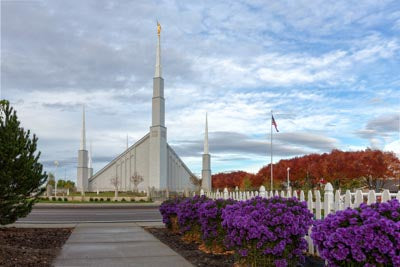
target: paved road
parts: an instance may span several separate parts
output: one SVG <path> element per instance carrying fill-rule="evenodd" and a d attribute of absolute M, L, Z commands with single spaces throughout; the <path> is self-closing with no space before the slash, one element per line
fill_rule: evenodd
<path fill-rule="evenodd" d="M 136 208 L 132 207 L 128 208 L 115 208 L 105 207 L 103 208 L 34 208 L 30 214 L 26 217 L 18 220 L 17 223 L 67 223 L 90 222 L 129 222 L 152 221 L 161 221 L 161 216 L 157 207 Z"/>

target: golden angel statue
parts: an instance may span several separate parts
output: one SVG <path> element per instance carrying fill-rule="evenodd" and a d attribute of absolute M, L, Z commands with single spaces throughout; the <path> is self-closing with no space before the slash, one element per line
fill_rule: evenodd
<path fill-rule="evenodd" d="M 157 32 L 159 36 L 161 32 L 161 25 L 157 20 Z"/>

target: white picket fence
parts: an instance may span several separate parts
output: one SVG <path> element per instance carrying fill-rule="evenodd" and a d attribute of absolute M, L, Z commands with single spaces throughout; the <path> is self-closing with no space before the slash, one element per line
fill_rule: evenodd
<path fill-rule="evenodd" d="M 221 193 L 218 189 L 216 192 L 204 192 L 204 190 L 200 190 L 200 195 L 204 195 L 212 199 L 222 199 L 247 200 L 257 196 L 268 198 L 276 196 L 287 197 L 295 197 L 301 201 L 307 201 L 308 208 L 314 215 L 314 219 L 320 219 L 326 216 L 330 213 L 348 208 L 356 208 L 360 206 L 360 204 L 365 202 L 369 204 L 375 203 L 379 200 L 385 202 L 393 198 L 397 198 L 400 202 L 400 191 L 396 193 L 390 193 L 389 190 L 385 190 L 381 193 L 377 193 L 372 190 L 365 192 L 358 190 L 354 193 L 351 193 L 348 189 L 343 196 L 340 190 L 334 191 L 333 187 L 330 183 L 326 183 L 324 190 L 324 198 L 322 202 L 321 197 L 321 192 L 318 190 L 307 192 L 307 200 L 305 197 L 305 193 L 303 190 L 299 191 L 266 191 L 264 186 L 261 186 L 258 191 L 231 191 L 230 193 L 226 187 Z M 309 234 L 306 238 L 308 245 L 308 253 L 318 255 L 310 236 L 311 229 L 310 227 Z"/>

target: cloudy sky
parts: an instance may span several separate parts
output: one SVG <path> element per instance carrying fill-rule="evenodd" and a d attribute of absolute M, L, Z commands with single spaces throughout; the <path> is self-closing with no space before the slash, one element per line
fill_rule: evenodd
<path fill-rule="evenodd" d="M 48 171 L 54 171 L 54 160 L 60 161 L 58 176 L 75 179 L 81 122 L 81 106 L 85 102 L 87 111 L 87 138 L 92 143 L 95 172 L 125 149 L 127 133 L 130 145 L 148 132 L 151 120 L 152 78 L 154 74 L 156 35 L 156 19 L 162 23 L 162 60 L 166 102 L 166 123 L 169 143 L 195 173 L 200 173 L 205 113 L 208 112 L 213 172 L 243 169 L 254 172 L 269 162 L 270 113 L 273 109 L 280 133 L 274 134 L 274 160 L 312 153 L 323 153 L 335 148 L 343 150 L 357 150 L 369 147 L 400 152 L 400 4 L 398 0 L 390 1 L 307 1 L 98 1 L 80 0 L 58 1 L 1 1 L 1 98 L 9 99 L 17 111 L 22 124 L 38 135 L 42 161 Z"/>

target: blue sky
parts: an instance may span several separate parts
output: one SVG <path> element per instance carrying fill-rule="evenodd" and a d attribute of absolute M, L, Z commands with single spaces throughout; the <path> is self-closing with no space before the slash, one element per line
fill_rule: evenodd
<path fill-rule="evenodd" d="M 357 150 L 369 147 L 400 153 L 400 3 L 396 1 L 197 1 L 83 1 L 1 1 L 1 97 L 9 99 L 16 109 L 24 127 L 28 128 L 38 135 L 42 161 L 48 171 L 54 171 L 54 159 L 60 162 L 59 175 L 75 179 L 80 132 L 81 106 L 84 102 L 87 107 L 87 138 L 92 143 L 94 168 L 98 170 L 125 149 L 127 133 L 131 144 L 147 133 L 150 125 L 152 84 L 154 72 L 156 36 L 156 19 L 162 23 L 162 60 L 166 102 L 166 123 L 169 143 L 196 174 L 200 172 L 205 113 L 209 114 L 210 148 L 213 172 L 243 169 L 254 172 L 269 162 L 269 148 L 270 110 L 274 110 L 280 132 L 274 135 L 275 160 L 308 154 L 328 152 L 332 149 Z"/>

